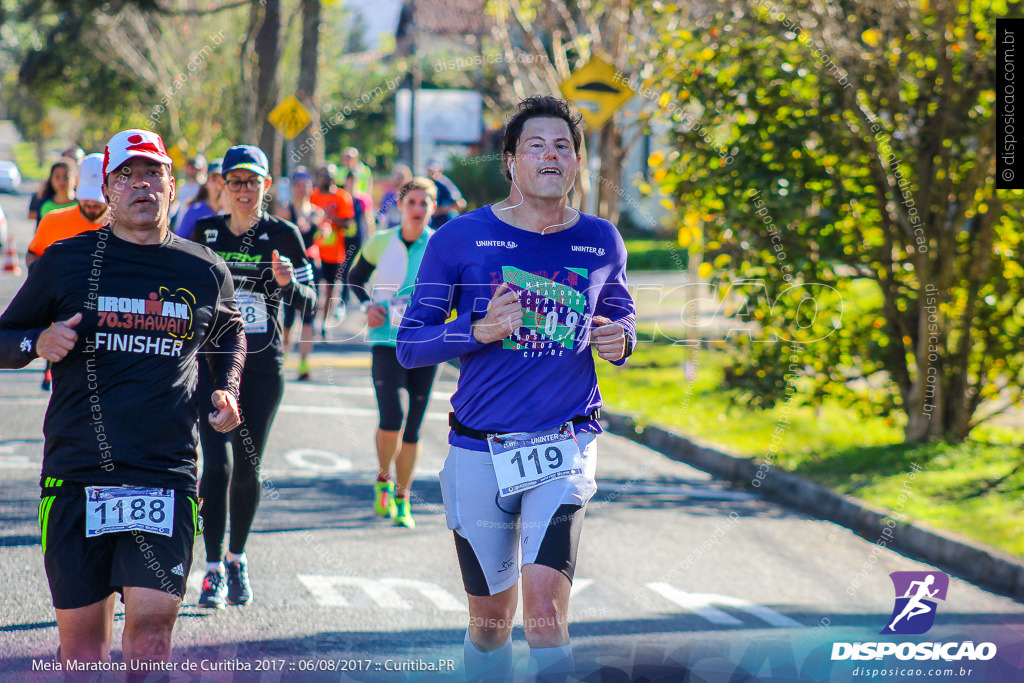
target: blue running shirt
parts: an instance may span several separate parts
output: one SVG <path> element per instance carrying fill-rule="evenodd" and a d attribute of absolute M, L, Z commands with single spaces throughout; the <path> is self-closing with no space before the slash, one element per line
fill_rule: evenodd
<path fill-rule="evenodd" d="M 478 430 L 503 432 L 534 431 L 555 427 L 576 416 L 586 415 L 602 405 L 590 342 L 591 319 L 596 315 L 606 317 L 623 325 L 627 338 L 627 358 L 636 341 L 634 304 L 626 286 L 626 248 L 615 227 L 606 220 L 582 213 L 576 225 L 545 236 L 503 223 L 488 206 L 452 219 L 429 238 L 410 304 L 397 335 L 398 360 L 407 368 L 437 364 L 459 356 L 462 370 L 452 404 L 458 421 Z M 485 316 L 489 300 L 503 281 L 520 294 L 524 322 L 517 332 L 498 343 L 480 344 L 471 335 L 471 323 Z M 450 444 L 485 452 L 486 442 L 450 434 Z M 601 430 L 595 421 L 577 429 Z"/>

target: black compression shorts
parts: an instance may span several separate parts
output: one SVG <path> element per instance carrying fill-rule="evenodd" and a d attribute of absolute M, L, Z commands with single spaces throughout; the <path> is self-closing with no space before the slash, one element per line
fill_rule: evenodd
<path fill-rule="evenodd" d="M 409 398 L 409 406 L 408 415 L 402 437 L 404 443 L 418 443 L 420 429 L 428 404 L 437 366 L 428 366 L 412 369 L 402 367 L 397 358 L 396 348 L 384 345 L 372 346 L 372 360 L 371 373 L 377 398 L 379 413 L 379 428 L 384 431 L 397 431 L 402 429 L 403 412 L 399 395 L 399 388 L 406 388 Z"/>

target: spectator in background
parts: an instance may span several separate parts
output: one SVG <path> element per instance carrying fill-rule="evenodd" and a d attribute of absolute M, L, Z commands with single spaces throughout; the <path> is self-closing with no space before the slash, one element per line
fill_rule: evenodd
<path fill-rule="evenodd" d="M 390 186 L 382 198 L 380 206 L 375 217 L 376 224 L 383 229 L 395 226 L 401 222 L 401 213 L 398 206 L 397 195 L 399 189 L 412 178 L 411 168 L 404 164 L 396 164 L 393 169 L 391 177 L 389 182 Z"/>
<path fill-rule="evenodd" d="M 375 231 L 373 204 L 372 197 L 356 189 L 356 180 L 354 172 L 349 172 L 345 178 L 344 187 L 353 199 L 354 227 L 346 235 L 346 244 L 345 259 L 342 266 L 340 275 L 342 279 L 339 298 L 341 302 L 335 316 L 341 318 L 346 315 L 348 296 L 353 290 L 348 281 L 348 271 L 363 245 Z"/>
<path fill-rule="evenodd" d="M 58 241 L 68 239 L 83 232 L 96 229 L 107 222 L 107 201 L 102 192 L 103 178 L 103 155 L 96 153 L 84 158 L 81 166 L 77 188 L 77 201 L 67 207 L 47 212 L 45 216 L 41 218 L 26 255 L 26 263 L 30 267 L 40 258 L 49 246 Z"/>
<path fill-rule="evenodd" d="M 312 203 L 313 179 L 306 167 L 298 166 L 292 176 L 290 186 L 291 200 L 279 207 L 275 215 L 296 225 L 302 238 L 307 257 L 314 269 L 314 281 L 319 281 L 321 266 L 318 247 L 314 244 L 322 226 L 329 230 L 331 226 L 322 209 Z M 300 359 L 298 369 L 298 380 L 307 381 L 311 378 L 308 357 L 313 347 L 315 310 L 306 313 L 297 305 L 289 300 L 283 303 L 283 342 L 286 352 L 291 349 L 291 333 L 296 317 L 300 317 L 302 322 L 299 346 Z"/>
<path fill-rule="evenodd" d="M 427 176 L 437 185 L 437 205 L 429 227 L 435 230 L 456 216 L 466 208 L 466 203 L 459 190 L 452 180 L 443 174 L 443 168 L 440 162 L 436 160 L 430 160 L 427 166 Z"/>
<path fill-rule="evenodd" d="M 199 188 L 206 184 L 206 158 L 202 155 L 197 155 L 185 162 L 185 179 L 175 185 L 174 196 L 171 206 L 171 230 L 177 225 L 189 204 L 199 195 Z"/>
<path fill-rule="evenodd" d="M 353 147 L 348 147 L 343 150 L 341 161 L 342 161 L 342 166 L 341 170 L 343 175 L 346 171 L 356 174 L 355 186 L 358 191 L 372 196 L 373 190 L 373 176 L 370 168 L 359 160 L 359 152 L 357 148 Z M 336 175 L 336 180 L 343 184 L 344 178 Z"/>
<path fill-rule="evenodd" d="M 349 173 L 345 178 L 344 189 L 352 196 L 358 235 L 354 238 L 361 243 L 369 239 L 376 230 L 376 225 L 373 198 L 369 195 L 359 191 L 356 187 L 356 181 L 353 173 Z"/>
<path fill-rule="evenodd" d="M 52 165 L 48 179 L 48 183 L 52 193 L 48 198 L 40 202 L 36 219 L 38 227 L 38 221 L 51 211 L 76 205 L 75 194 L 73 188 L 77 174 L 77 164 L 69 159 L 62 159 Z"/>
<path fill-rule="evenodd" d="M 207 161 L 203 155 L 199 154 L 187 160 L 185 168 L 185 181 L 177 185 L 175 197 L 176 203 L 175 222 L 171 225 L 176 225 L 184 211 L 198 194 L 200 189 L 207 182 Z"/>
<path fill-rule="evenodd" d="M 342 295 L 334 315 L 340 318 L 345 310 L 345 296 L 347 292 L 346 277 L 347 257 L 356 254 L 358 246 L 348 246 L 349 234 L 354 241 L 359 233 L 355 222 L 354 201 L 348 192 L 336 186 L 333 179 L 338 175 L 337 167 L 331 164 L 319 169 L 317 173 L 317 187 L 312 191 L 311 202 L 323 210 L 326 220 L 316 241 L 322 266 L 321 271 L 322 284 L 321 295 L 321 338 L 326 339 L 326 324 L 327 312 L 331 310 L 333 289 L 337 284 Z"/>
<path fill-rule="evenodd" d="M 72 160 L 76 166 L 80 166 L 85 157 L 85 151 L 80 147 L 74 146 L 67 149 L 62 152 L 62 157 Z"/>
<path fill-rule="evenodd" d="M 221 206 L 223 187 L 221 172 L 222 159 L 218 158 L 210 162 L 207 169 L 206 181 L 192 200 L 178 212 L 174 232 L 179 236 L 190 239 L 196 223 L 200 219 L 221 213 Z"/>
<path fill-rule="evenodd" d="M 56 242 L 70 238 L 87 231 L 96 229 L 107 222 L 108 217 L 107 202 L 102 190 L 104 180 L 102 171 L 105 155 L 97 153 L 83 158 L 78 174 L 77 193 L 77 200 L 69 206 L 48 211 L 38 221 L 35 233 L 28 247 L 26 255 L 26 265 L 32 267 L 48 248 Z M 41 387 L 43 391 L 49 391 L 52 383 L 52 363 L 48 360 L 45 367 Z"/>
<path fill-rule="evenodd" d="M 40 220 L 39 209 L 44 202 L 50 199 L 55 195 L 56 191 L 53 184 L 53 178 L 57 165 L 51 167 L 50 172 L 46 180 L 41 183 L 37 191 L 33 194 L 29 204 L 28 215 L 29 219 L 35 221 L 37 227 Z"/>

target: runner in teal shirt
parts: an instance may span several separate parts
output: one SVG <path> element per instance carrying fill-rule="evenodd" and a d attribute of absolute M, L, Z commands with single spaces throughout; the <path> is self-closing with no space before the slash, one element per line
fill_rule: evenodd
<path fill-rule="evenodd" d="M 418 270 L 432 231 L 427 227 L 436 205 L 436 187 L 429 179 L 414 178 L 402 186 L 398 193 L 398 206 L 403 218 L 400 227 L 376 233 L 363 247 L 349 272 L 349 283 L 367 315 L 368 335 L 372 353 L 371 373 L 377 398 L 380 419 L 375 438 L 380 467 L 374 489 L 374 509 L 379 516 L 393 519 L 396 525 L 412 528 L 415 524 L 410 509 L 409 494 L 419 453 L 419 432 L 427 407 L 436 370 L 434 365 L 407 370 L 398 363 L 396 349 L 396 336 L 415 284 Z M 404 417 L 399 395 L 400 387 L 408 392 L 408 415 Z M 392 466 L 397 476 L 392 478 Z"/>

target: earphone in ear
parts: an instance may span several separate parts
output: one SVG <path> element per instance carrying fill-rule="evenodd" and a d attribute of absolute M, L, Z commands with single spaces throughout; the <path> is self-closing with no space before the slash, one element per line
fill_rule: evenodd
<path fill-rule="evenodd" d="M 513 162 L 509 162 L 508 166 L 510 174 L 510 178 L 514 181 L 514 166 Z"/>

